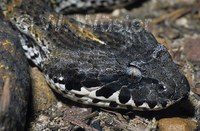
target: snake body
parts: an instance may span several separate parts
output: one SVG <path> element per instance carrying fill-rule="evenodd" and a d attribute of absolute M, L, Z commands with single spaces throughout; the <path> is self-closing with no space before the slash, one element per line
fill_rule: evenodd
<path fill-rule="evenodd" d="M 61 11 L 67 12 L 71 10 L 66 8 L 70 5 L 74 4 L 77 8 L 102 7 L 103 4 L 107 9 L 111 4 L 113 8 L 120 4 L 124 5 L 132 1 L 124 0 L 98 0 L 100 1 L 89 0 L 84 5 L 82 1 L 77 0 L 73 2 L 70 0 L 62 0 L 60 1 L 54 1 L 54 10 L 50 8 L 52 6 L 43 8 L 42 4 L 31 1 L 25 1 L 26 5 L 31 5 L 25 8 L 22 4 L 14 9 L 9 18 L 11 22 L 20 32 L 20 40 L 26 56 L 41 70 L 50 86 L 57 92 L 71 100 L 86 104 L 104 107 L 129 109 L 140 110 L 157 110 L 165 108 L 175 103 L 188 94 L 189 90 L 189 86 L 187 80 L 179 71 L 177 67 L 174 63 L 166 48 L 158 43 L 151 33 L 142 28 L 141 23 L 135 20 L 128 24 L 124 23 L 108 23 L 93 25 L 87 25 L 58 13 Z M 26 9 L 31 8 L 31 10 Z"/>

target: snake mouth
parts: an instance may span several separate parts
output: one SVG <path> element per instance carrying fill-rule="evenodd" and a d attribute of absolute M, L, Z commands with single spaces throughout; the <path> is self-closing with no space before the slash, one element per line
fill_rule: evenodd
<path fill-rule="evenodd" d="M 59 93 L 68 98 L 75 101 L 85 104 L 99 106 L 101 107 L 118 108 L 133 110 L 159 110 L 164 109 L 168 107 L 176 102 L 180 100 L 187 95 L 189 85 L 185 84 L 187 81 L 185 77 L 181 78 L 181 82 L 176 83 L 172 81 L 170 83 L 168 79 L 162 81 L 156 80 L 158 79 L 147 77 L 143 77 L 138 83 L 132 82 L 130 75 L 124 74 L 126 75 L 120 75 L 119 79 L 112 79 L 112 82 L 107 83 L 107 79 L 104 77 L 96 79 L 99 82 L 90 79 L 86 79 L 87 81 L 76 81 L 76 83 L 69 83 L 64 76 L 61 77 L 53 78 L 48 75 L 47 79 L 52 86 L 56 91 L 61 90 Z M 107 84 L 100 85 L 103 80 L 104 80 Z M 78 80 L 79 77 L 75 77 L 73 74 L 73 79 Z M 94 84 L 90 85 L 92 81 Z M 72 89 L 72 84 L 74 86 Z M 78 82 L 83 82 L 81 83 Z M 91 82 L 89 83 L 86 82 Z"/>
<path fill-rule="evenodd" d="M 110 101 L 102 100 L 94 98 L 88 97 L 90 96 L 79 95 L 72 93 L 67 93 L 59 92 L 63 94 L 63 96 L 67 97 L 67 98 L 80 103 L 83 103 L 88 105 L 92 105 L 102 107 L 117 109 L 126 109 L 130 110 L 147 111 L 152 111 L 165 109 L 172 105 L 176 102 L 180 101 L 183 97 L 180 98 L 175 101 L 173 100 L 169 101 L 171 100 L 165 101 L 167 102 L 158 103 L 153 106 L 151 102 L 137 102 L 131 99 L 128 103 L 124 104 L 118 102 L 120 101 Z"/>
<path fill-rule="evenodd" d="M 133 80 L 129 79 L 127 79 L 128 76 L 122 80 L 114 81 L 110 83 L 103 86 L 100 86 L 88 88 L 84 86 L 80 87 L 80 90 L 71 89 L 69 90 L 65 90 L 58 92 L 60 93 L 64 96 L 74 101 L 75 101 L 86 104 L 98 106 L 103 107 L 115 108 L 119 108 L 133 110 L 159 110 L 164 109 L 168 107 L 176 102 L 180 100 L 187 95 L 188 90 L 185 89 L 188 88 L 188 85 L 182 85 L 182 88 L 178 88 L 174 87 L 174 88 L 167 86 L 157 80 L 153 78 L 142 78 L 140 82 L 138 83 L 130 82 Z M 57 91 L 59 90 L 57 89 L 62 89 L 62 86 L 66 86 L 66 82 L 65 85 L 64 85 L 57 83 L 57 81 L 50 80 L 50 85 L 56 85 L 58 86 L 56 90 Z M 175 89 L 179 89 L 180 90 L 175 90 Z M 181 87 L 180 85 L 177 86 Z M 83 84 L 86 85 L 88 84 Z"/>

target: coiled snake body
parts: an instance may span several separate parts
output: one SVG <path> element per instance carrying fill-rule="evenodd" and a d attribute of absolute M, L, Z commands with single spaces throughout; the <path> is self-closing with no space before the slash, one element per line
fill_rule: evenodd
<path fill-rule="evenodd" d="M 167 107 L 179 100 L 188 94 L 189 90 L 189 86 L 185 77 L 181 74 L 171 58 L 165 47 L 157 42 L 151 33 L 142 28 L 139 21 L 134 20 L 129 23 L 106 23 L 94 25 L 88 25 L 84 24 L 60 14 L 60 12 L 64 14 L 71 11 L 77 11 L 78 9 L 85 10 L 92 8 L 113 8 L 133 2 L 132 0 L 89 0 L 85 3 L 80 0 L 70 1 L 72 0 L 50 1 L 46 3 L 42 1 L 33 1 L 28 0 L 17 3 L 12 3 L 4 10 L 5 14 L 11 22 L 20 32 L 20 38 L 22 46 L 28 59 L 29 59 L 42 70 L 47 81 L 52 88 L 57 92 L 70 99 L 81 103 L 105 107 L 141 110 L 159 110 Z M 12 9 L 12 11 L 7 10 Z"/>

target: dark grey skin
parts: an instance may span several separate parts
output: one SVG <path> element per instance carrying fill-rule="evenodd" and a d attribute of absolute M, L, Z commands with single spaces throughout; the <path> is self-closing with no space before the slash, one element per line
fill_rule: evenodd
<path fill-rule="evenodd" d="M 28 39 L 30 39 L 36 43 L 32 44 L 29 41 L 21 42 L 28 58 L 32 60 L 43 72 L 47 81 L 53 89 L 65 97 L 84 104 L 115 108 L 121 108 L 139 110 L 156 110 L 163 109 L 171 105 L 188 95 L 189 89 L 189 85 L 187 80 L 184 75 L 182 75 L 165 47 L 157 42 L 153 35 L 140 26 L 140 22 L 133 20 L 132 22 L 122 23 L 114 22 L 110 24 L 104 23 L 97 25 L 85 25 L 74 20 L 56 14 L 54 19 L 49 19 L 49 15 L 52 18 L 53 14 L 47 13 L 39 15 L 32 14 L 33 10 L 24 12 L 23 11 L 16 11 L 11 20 L 12 24 Z M 30 48 L 34 48 L 37 52 L 32 58 Z M 40 54 L 42 57 L 41 61 L 35 61 Z M 53 21 L 57 21 L 57 23 L 51 22 Z"/>
<path fill-rule="evenodd" d="M 127 29 L 123 24 L 113 24 L 106 27 L 98 26 L 93 27 L 94 34 L 98 35 L 98 38 L 104 41 L 105 45 L 89 40 L 85 40 L 77 37 L 73 37 L 73 30 L 71 35 L 66 35 L 69 29 L 65 30 L 66 26 L 61 27 L 59 38 L 54 44 L 57 44 L 55 49 L 52 49 L 55 55 L 50 58 L 51 61 L 45 61 L 44 63 L 45 71 L 56 84 L 60 82 L 56 78 L 63 75 L 64 80 L 59 83 L 65 83 L 66 91 L 63 93 L 73 90 L 81 91 L 82 86 L 89 90 L 92 87 L 102 87 L 96 90 L 93 101 L 85 104 L 94 104 L 98 105 L 99 102 L 110 101 L 109 106 L 115 108 L 131 108 L 141 110 L 145 109 L 152 110 L 156 110 L 165 108 L 176 102 L 182 98 L 188 95 L 189 89 L 189 85 L 184 75 L 182 75 L 165 47 L 157 42 L 153 35 L 140 26 L 138 21 L 134 21 L 131 25 L 131 28 Z M 111 100 L 110 98 L 116 91 L 120 91 L 117 97 L 118 102 Z M 128 101 L 132 98 L 136 106 L 131 105 Z M 79 95 L 80 99 L 85 95 Z M 111 30 L 106 30 L 110 26 Z M 145 102 L 148 106 L 144 105 L 142 106 Z M 104 97 L 105 99 L 99 98 Z M 52 35 L 57 37 L 57 35 Z"/>

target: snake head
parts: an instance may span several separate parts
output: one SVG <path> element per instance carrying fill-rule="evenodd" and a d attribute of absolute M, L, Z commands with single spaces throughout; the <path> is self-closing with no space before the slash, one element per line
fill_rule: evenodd
<path fill-rule="evenodd" d="M 99 48 L 95 47 L 89 53 L 93 59 L 88 64 L 84 63 L 85 67 L 78 68 L 87 71 L 86 75 L 87 74 L 82 82 L 83 84 L 82 87 L 87 87 L 84 89 L 90 89 L 90 87 L 99 86 L 101 87 L 91 91 L 88 96 L 94 99 L 93 104 L 103 106 L 117 108 L 125 108 L 137 110 L 158 110 L 166 108 L 175 103 L 184 97 L 188 95 L 189 91 L 189 85 L 187 80 L 185 76 L 179 71 L 178 66 L 174 62 L 167 50 L 163 45 L 159 44 L 152 34 L 143 28 L 139 26 L 138 27 L 137 20 L 136 23 L 132 23 L 132 28 L 123 28 L 127 26 L 122 26 L 122 24 L 111 25 L 113 30 L 109 32 L 102 31 L 98 31 L 100 38 L 106 40 L 107 45 Z M 92 82 L 92 80 L 94 84 L 89 86 L 83 83 L 87 83 Z M 99 75 L 93 75 L 94 72 Z M 105 38 L 101 35 L 104 34 Z"/>
<path fill-rule="evenodd" d="M 27 36 L 30 32 L 31 28 L 33 24 L 33 19 L 30 15 L 26 14 L 22 14 L 19 12 L 15 12 L 10 19 L 11 23 L 16 26 L 16 28 L 20 30 L 21 32 L 27 34 Z"/>
<path fill-rule="evenodd" d="M 127 28 L 121 24 L 111 24 L 109 29 L 103 29 L 97 25 L 92 32 L 100 39 L 104 41 L 107 44 L 100 44 L 95 41 L 82 39 L 64 30 L 65 28 L 70 29 L 68 26 L 63 26 L 64 29 L 61 28 L 59 34 L 52 30 L 51 31 L 51 37 L 48 37 L 49 41 L 53 38 L 57 42 L 51 41 L 55 48 L 52 51 L 47 61 L 44 61 L 44 72 L 48 82 L 51 86 L 51 87 L 64 96 L 75 101 L 81 102 L 81 103 L 114 108 L 122 108 L 138 110 L 157 110 L 165 108 L 175 103 L 185 96 L 187 96 L 189 91 L 189 85 L 184 75 L 182 75 L 165 47 L 157 42 L 153 35 L 141 27 L 136 24 L 138 23 L 134 23 Z"/>

